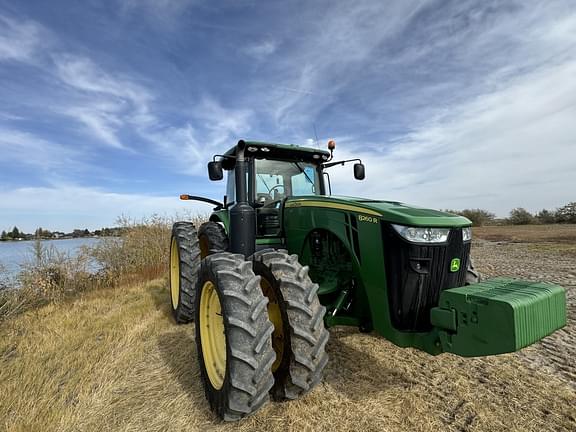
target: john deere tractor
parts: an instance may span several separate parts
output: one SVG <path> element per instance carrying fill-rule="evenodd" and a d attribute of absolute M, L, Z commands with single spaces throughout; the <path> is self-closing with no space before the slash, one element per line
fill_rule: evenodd
<path fill-rule="evenodd" d="M 356 326 L 360 331 L 376 333 L 401 347 L 413 347 L 434 355 L 447 352 L 462 356 L 482 356 L 518 351 L 566 325 L 566 302 L 564 289 L 556 285 L 500 278 L 481 281 L 470 260 L 471 221 L 461 216 L 407 205 L 400 202 L 331 195 L 328 168 L 353 161 L 354 177 L 362 181 L 366 171 L 360 160 L 332 161 L 335 142 L 329 142 L 329 151 L 294 146 L 241 140 L 223 155 L 216 155 L 208 165 L 210 180 L 221 181 L 227 171 L 227 190 L 222 202 L 183 194 L 180 199 L 205 201 L 216 206 L 208 221 L 197 228 L 190 222 L 176 222 L 173 227 L 170 256 L 170 291 L 172 312 L 177 323 L 195 322 L 197 353 L 205 394 L 213 411 L 223 420 L 237 420 L 261 408 L 269 399 L 288 400 L 303 396 L 319 383 L 328 360 L 326 349 L 330 327 L 339 325 Z"/>

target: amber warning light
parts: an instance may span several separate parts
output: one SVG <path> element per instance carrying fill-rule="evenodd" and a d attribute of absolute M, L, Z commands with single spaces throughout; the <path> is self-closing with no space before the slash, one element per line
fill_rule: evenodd
<path fill-rule="evenodd" d="M 189 195 L 187 194 L 184 194 L 180 195 L 180 200 L 189 200 Z"/>
<path fill-rule="evenodd" d="M 328 149 L 330 150 L 334 150 L 336 147 L 336 142 L 333 140 L 329 140 L 328 143 Z"/>

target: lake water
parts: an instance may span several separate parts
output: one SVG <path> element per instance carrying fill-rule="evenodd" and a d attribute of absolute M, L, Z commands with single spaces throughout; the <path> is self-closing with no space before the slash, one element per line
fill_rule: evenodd
<path fill-rule="evenodd" d="M 34 245 L 34 241 L 6 241 L 0 243 L 0 271 L 5 276 L 11 277 L 18 273 L 20 269 L 20 265 L 29 260 L 33 259 L 34 255 L 33 249 Z M 80 246 L 86 245 L 90 246 L 100 241 L 100 239 L 94 238 L 77 238 L 75 239 L 51 240 L 42 240 L 42 245 L 48 248 L 53 248 L 60 252 L 64 252 L 71 256 L 78 254 Z"/>

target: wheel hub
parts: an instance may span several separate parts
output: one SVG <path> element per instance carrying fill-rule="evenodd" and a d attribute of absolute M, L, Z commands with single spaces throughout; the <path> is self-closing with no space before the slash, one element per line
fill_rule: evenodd
<path fill-rule="evenodd" d="M 179 302 L 180 280 L 180 258 L 178 249 L 178 245 L 175 237 L 173 237 L 171 242 L 170 257 L 170 284 L 172 305 L 175 310 L 178 306 Z"/>
<path fill-rule="evenodd" d="M 224 331 L 224 325 L 219 297 L 214 285 L 211 281 L 206 281 L 202 288 L 199 309 L 199 321 L 196 325 L 200 326 L 201 345 L 205 368 L 211 384 L 216 390 L 222 388 L 226 371 L 226 339 Z"/>

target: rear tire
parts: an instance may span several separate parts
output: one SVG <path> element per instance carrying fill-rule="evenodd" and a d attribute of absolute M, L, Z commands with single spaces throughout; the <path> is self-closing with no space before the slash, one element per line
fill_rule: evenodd
<path fill-rule="evenodd" d="M 196 230 L 193 224 L 189 222 L 177 222 L 173 225 L 170 250 L 170 301 L 172 313 L 176 322 L 180 324 L 188 323 L 192 321 L 194 316 L 195 294 L 197 276 L 200 265 L 200 252 L 197 234 Z"/>
<path fill-rule="evenodd" d="M 200 247 L 201 255 L 202 258 L 215 253 L 228 251 L 229 247 L 229 242 L 228 237 L 224 228 L 221 224 L 213 221 L 209 221 L 201 225 L 198 231 L 198 235 Z"/>
<path fill-rule="evenodd" d="M 269 392 L 274 383 L 271 368 L 276 356 L 271 343 L 271 335 L 274 328 L 268 318 L 267 309 L 268 301 L 260 289 L 260 278 L 252 272 L 252 263 L 245 260 L 243 256 L 225 252 L 211 255 L 202 260 L 197 287 L 198 295 L 196 301 L 196 339 L 198 358 L 205 394 L 212 410 L 223 420 L 234 421 L 251 414 L 269 401 Z"/>
<path fill-rule="evenodd" d="M 271 319 L 276 326 L 273 336 L 273 343 L 277 356 L 281 354 L 281 360 L 274 364 L 273 372 L 275 381 L 272 391 L 273 398 L 277 400 L 296 399 L 313 389 L 322 379 L 324 369 L 329 359 L 325 347 L 330 335 L 324 325 L 325 307 L 321 305 L 317 295 L 318 285 L 313 283 L 308 275 L 309 267 L 300 265 L 297 255 L 289 255 L 283 250 L 266 249 L 255 253 L 253 257 L 254 272 L 263 278 L 262 289 L 268 289 L 269 285 L 274 291 L 273 295 L 279 307 L 282 319 L 278 329 L 277 319 Z"/>

